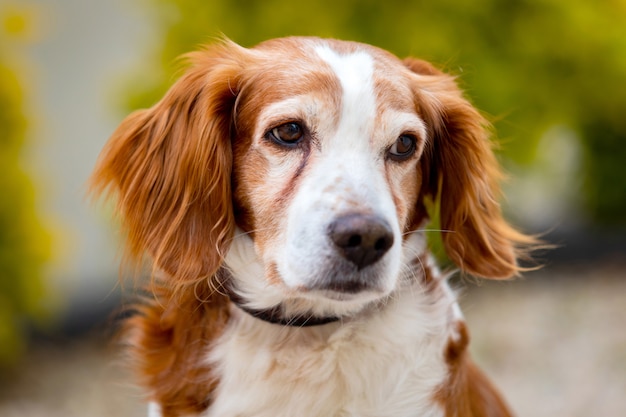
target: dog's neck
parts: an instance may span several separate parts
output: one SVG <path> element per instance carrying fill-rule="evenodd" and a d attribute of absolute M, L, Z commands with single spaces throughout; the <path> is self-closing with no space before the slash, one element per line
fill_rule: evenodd
<path fill-rule="evenodd" d="M 255 318 L 264 322 L 280 326 L 297 327 L 308 327 L 319 326 L 339 321 L 340 317 L 332 315 L 322 317 L 304 313 L 290 316 L 284 314 L 281 305 L 265 309 L 253 309 L 246 306 L 245 301 L 237 294 L 236 290 L 228 290 L 228 296 L 233 304 L 246 313 Z"/>
<path fill-rule="evenodd" d="M 262 321 L 235 305 L 231 305 L 231 320 L 220 340 L 214 345 L 210 355 L 219 384 L 207 416 L 242 415 L 268 416 L 285 415 L 335 416 L 392 415 L 441 415 L 443 406 L 434 399 L 449 376 L 449 368 L 443 353 L 450 339 L 459 339 L 457 322 L 462 321 L 455 296 L 428 256 L 414 259 L 415 270 L 403 279 L 399 288 L 387 298 L 339 321 L 318 326 L 301 328 L 282 326 Z"/>

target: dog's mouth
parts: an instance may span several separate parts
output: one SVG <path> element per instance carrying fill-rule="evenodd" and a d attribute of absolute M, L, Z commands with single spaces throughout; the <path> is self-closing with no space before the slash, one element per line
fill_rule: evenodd
<path fill-rule="evenodd" d="M 371 286 L 365 283 L 360 280 L 346 280 L 348 281 L 335 282 L 331 281 L 319 290 L 329 294 L 337 294 L 341 298 L 353 296 L 357 294 L 371 290 Z M 332 296 L 332 298 L 337 298 L 336 296 Z"/>
<path fill-rule="evenodd" d="M 307 288 L 298 288 L 297 291 L 301 293 L 305 298 L 313 299 L 318 298 L 325 298 L 336 301 L 355 301 L 361 299 L 369 300 L 383 296 L 388 292 L 382 284 L 382 280 L 374 274 L 364 274 L 357 273 L 350 277 L 342 275 L 321 279 L 314 282 L 313 285 Z"/>
<path fill-rule="evenodd" d="M 338 274 L 327 276 L 315 281 L 312 285 L 305 287 L 301 286 L 287 290 L 284 300 L 287 304 L 306 309 L 340 315 L 345 313 L 349 315 L 360 310 L 373 302 L 377 302 L 389 296 L 396 284 L 389 286 L 384 285 L 385 281 L 374 271 L 365 272 L 361 271 L 349 276 Z"/>

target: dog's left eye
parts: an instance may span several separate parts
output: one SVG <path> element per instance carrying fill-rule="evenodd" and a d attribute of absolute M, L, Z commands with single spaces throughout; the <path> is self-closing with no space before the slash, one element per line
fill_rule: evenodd
<path fill-rule="evenodd" d="M 268 133 L 269 138 L 276 142 L 280 144 L 287 145 L 294 145 L 298 143 L 302 138 L 304 134 L 302 126 L 299 124 L 294 122 L 290 122 L 279 126 L 272 129 Z"/>
<path fill-rule="evenodd" d="M 408 134 L 404 134 L 399 136 L 395 143 L 389 148 L 388 153 L 390 159 L 397 161 L 402 161 L 407 159 L 412 156 L 416 149 L 417 139 L 413 136 Z"/>

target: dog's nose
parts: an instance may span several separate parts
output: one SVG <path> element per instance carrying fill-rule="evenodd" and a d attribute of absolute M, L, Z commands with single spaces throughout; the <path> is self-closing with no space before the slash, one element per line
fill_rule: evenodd
<path fill-rule="evenodd" d="M 329 226 L 328 232 L 329 236 L 343 257 L 357 266 L 359 270 L 378 261 L 389 249 L 393 245 L 394 239 L 393 233 L 388 223 L 383 219 L 376 215 L 356 213 L 345 215 L 334 220 Z"/>

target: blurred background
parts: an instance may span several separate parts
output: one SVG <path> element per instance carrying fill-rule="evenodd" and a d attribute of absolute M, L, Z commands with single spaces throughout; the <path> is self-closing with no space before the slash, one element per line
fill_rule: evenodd
<path fill-rule="evenodd" d="M 473 332 L 473 349 L 478 361 L 496 381 L 520 416 L 626 416 L 626 157 L 626 0 L 543 0 L 391 0 L 294 2 L 289 0 L 0 0 L 0 416 L 144 416 L 139 394 L 112 344 L 113 313 L 120 304 L 118 232 L 106 205 L 94 206 L 85 198 L 85 184 L 100 149 L 124 116 L 134 109 L 154 104 L 176 77 L 175 57 L 224 35 L 247 47 L 268 38 L 289 35 L 316 35 L 368 42 L 403 56 L 412 55 L 427 59 L 456 75 L 472 101 L 495 123 L 500 159 L 511 176 L 505 186 L 507 214 L 526 231 L 547 233 L 545 239 L 560 246 L 541 255 L 545 268 L 510 283 L 463 283 L 462 303 Z"/>

